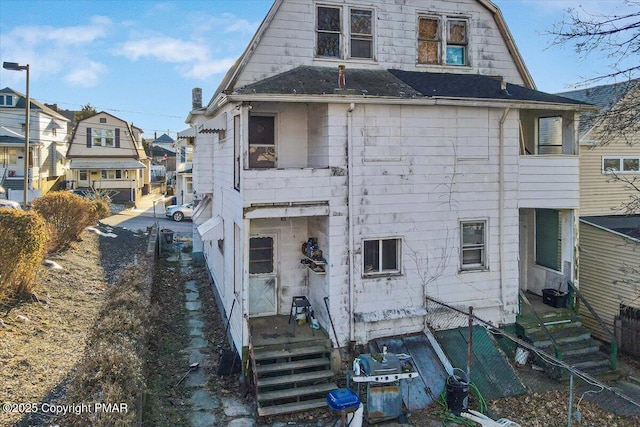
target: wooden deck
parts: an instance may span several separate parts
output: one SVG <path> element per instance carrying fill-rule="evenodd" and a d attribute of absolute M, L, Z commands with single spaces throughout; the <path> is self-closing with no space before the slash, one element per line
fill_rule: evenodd
<path fill-rule="evenodd" d="M 278 316 L 256 317 L 249 319 L 249 325 L 251 332 L 252 340 L 254 347 L 274 346 L 295 343 L 311 342 L 329 338 L 328 334 L 321 328 L 316 330 L 311 328 L 309 323 L 298 325 L 293 318 L 289 324 L 289 315 L 276 315 Z"/>

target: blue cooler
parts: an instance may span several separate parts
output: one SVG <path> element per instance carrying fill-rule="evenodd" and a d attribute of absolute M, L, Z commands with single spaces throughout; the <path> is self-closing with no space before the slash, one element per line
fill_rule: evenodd
<path fill-rule="evenodd" d="M 359 408 L 360 404 L 359 398 L 353 391 L 348 388 L 341 388 L 332 391 L 328 393 L 327 398 L 327 403 L 330 409 L 337 412 L 351 412 L 355 411 Z"/>

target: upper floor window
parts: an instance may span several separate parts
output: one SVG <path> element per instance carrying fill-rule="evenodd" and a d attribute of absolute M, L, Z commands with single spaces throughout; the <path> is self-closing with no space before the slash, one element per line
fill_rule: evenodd
<path fill-rule="evenodd" d="M 327 6 L 317 6 L 317 24 L 316 55 L 320 57 L 327 57 L 342 58 L 346 57 L 368 59 L 374 59 L 374 50 L 373 11 L 368 9 L 349 9 L 347 23 L 343 23 L 343 7 Z"/>
<path fill-rule="evenodd" d="M 640 173 L 640 156 L 634 156 L 630 157 L 624 156 L 626 157 L 602 157 L 602 173 L 607 174 L 636 174 Z"/>
<path fill-rule="evenodd" d="M 93 128 L 92 130 L 93 146 L 115 147 L 115 135 L 114 130 L 110 129 L 105 129 Z"/>
<path fill-rule="evenodd" d="M 426 16 L 421 16 L 418 20 L 418 64 L 439 64 L 459 66 L 468 65 L 468 21 L 464 19 L 448 17 Z"/>
<path fill-rule="evenodd" d="M 257 116 L 251 115 L 249 119 L 249 168 L 276 168 L 275 123 L 275 116 Z"/>
<path fill-rule="evenodd" d="M 538 119 L 538 154 L 562 154 L 563 141 L 562 140 L 562 117 L 556 116 L 552 117 L 542 117 Z"/>
<path fill-rule="evenodd" d="M 0 95 L 0 106 L 13 106 L 14 104 L 14 99 L 13 95 Z"/>

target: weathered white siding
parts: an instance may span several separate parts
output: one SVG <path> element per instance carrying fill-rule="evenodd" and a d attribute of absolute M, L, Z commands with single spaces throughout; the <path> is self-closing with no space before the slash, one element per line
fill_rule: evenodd
<path fill-rule="evenodd" d="M 580 215 L 585 216 L 618 214 L 625 213 L 624 204 L 630 202 L 630 197 L 638 192 L 624 187 L 623 183 L 613 181 L 611 175 L 602 173 L 602 157 L 640 156 L 640 144 L 630 145 L 622 141 L 617 141 L 595 147 L 582 144 L 580 154 Z"/>
<path fill-rule="evenodd" d="M 609 329 L 614 331 L 614 318 L 619 312 L 620 304 L 638 306 L 638 292 L 637 285 L 640 281 L 640 276 L 637 272 L 638 262 L 640 258 L 640 243 L 611 232 L 580 221 L 580 291 L 598 314 Z M 591 315 L 582 307 L 585 312 L 584 322 L 598 338 L 609 341 L 609 337 L 603 334 L 600 327 L 591 320 Z M 636 273 L 624 273 L 631 267 L 636 268 Z"/>
<path fill-rule="evenodd" d="M 302 65 L 308 65 L 337 67 L 338 63 L 346 64 L 347 68 L 367 68 L 398 69 L 418 71 L 447 72 L 496 75 L 503 76 L 511 83 L 523 84 L 523 80 L 518 71 L 492 15 L 477 0 L 441 1 L 406 0 L 400 3 L 387 1 L 353 0 L 348 3 L 352 7 L 374 8 L 375 60 L 351 59 L 331 59 L 315 57 L 315 31 L 316 3 L 306 0 L 290 0 L 282 3 L 274 19 L 262 37 L 246 67 L 236 83 L 238 87 L 255 82 Z M 428 13 L 451 16 L 463 16 L 469 18 L 469 66 L 449 66 L 417 65 L 417 31 L 418 15 Z M 322 4 L 343 6 L 346 14 L 347 3 L 330 1 Z"/>
<path fill-rule="evenodd" d="M 524 155 L 519 157 L 519 179 L 518 184 L 519 192 L 518 201 L 520 208 L 578 208 L 580 201 L 579 168 L 579 156 L 559 155 Z"/>

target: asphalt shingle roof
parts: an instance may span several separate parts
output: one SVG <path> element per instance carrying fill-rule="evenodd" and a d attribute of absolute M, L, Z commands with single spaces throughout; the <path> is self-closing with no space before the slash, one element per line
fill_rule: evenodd
<path fill-rule="evenodd" d="M 588 216 L 579 218 L 581 221 L 596 225 L 625 235 L 632 238 L 640 239 L 640 215 L 606 215 L 604 216 Z"/>
<path fill-rule="evenodd" d="M 507 91 L 502 91 L 500 79 L 489 76 L 464 74 L 417 72 L 394 70 L 380 70 L 346 69 L 346 89 L 338 89 L 338 68 L 302 66 L 237 89 L 233 93 L 240 94 L 297 94 L 316 95 L 335 94 L 406 98 L 441 97 L 466 99 L 464 98 L 524 101 L 565 104 L 572 105 L 585 105 L 587 103 L 507 83 Z"/>

